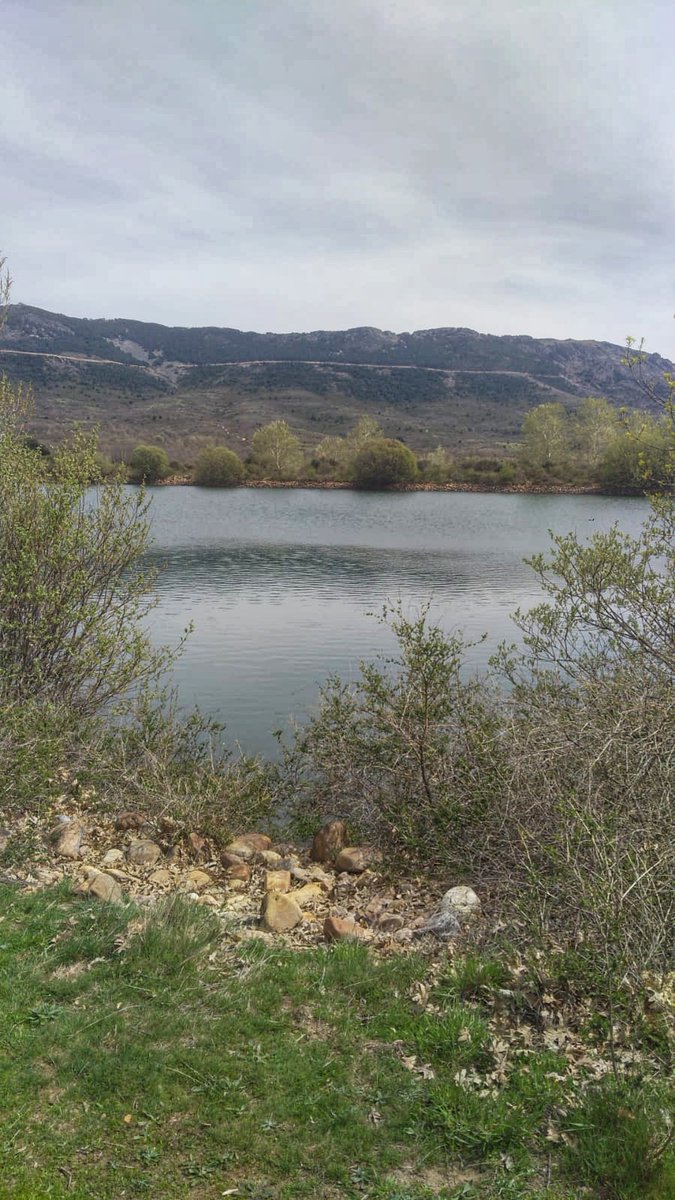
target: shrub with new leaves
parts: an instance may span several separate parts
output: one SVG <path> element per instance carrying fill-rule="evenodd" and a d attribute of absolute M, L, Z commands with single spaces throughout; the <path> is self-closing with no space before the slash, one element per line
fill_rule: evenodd
<path fill-rule="evenodd" d="M 211 446 L 202 450 L 198 456 L 194 471 L 194 480 L 196 484 L 209 487 L 231 487 L 241 483 L 244 476 L 244 466 L 241 460 L 235 453 L 224 446 Z"/>
<path fill-rule="evenodd" d="M 354 459 L 353 470 L 354 483 L 359 487 L 381 489 L 414 482 L 418 475 L 418 465 L 415 456 L 410 449 L 397 440 L 381 438 L 373 438 L 368 440 Z"/>
<path fill-rule="evenodd" d="M 154 573 L 141 562 L 148 545 L 147 499 L 143 491 L 130 494 L 116 478 L 92 492 L 91 483 L 101 479 L 96 437 L 77 433 L 48 459 L 26 441 L 24 425 L 28 399 L 5 380 L 0 381 L 0 704 L 55 705 L 89 718 L 144 685 L 168 665 L 172 655 L 153 650 L 141 622 L 155 602 Z"/>
<path fill-rule="evenodd" d="M 138 445 L 133 452 L 130 461 L 130 465 L 133 479 L 139 482 L 152 485 L 166 478 L 170 471 L 170 464 L 167 454 L 161 447 L 150 445 Z"/>

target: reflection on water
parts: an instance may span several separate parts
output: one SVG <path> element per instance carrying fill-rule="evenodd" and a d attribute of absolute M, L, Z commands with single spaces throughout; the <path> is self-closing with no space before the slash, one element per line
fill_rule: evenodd
<path fill-rule="evenodd" d="M 509 616 L 517 606 L 528 607 L 539 598 L 531 572 L 522 559 L 548 546 L 548 527 L 560 532 L 574 529 L 584 537 L 617 521 L 628 530 L 637 530 L 645 512 L 644 500 L 598 497 L 507 496 L 445 493 L 371 494 L 338 491 L 159 488 L 153 492 L 153 559 L 161 564 L 160 601 L 151 618 L 152 636 L 158 641 L 174 643 L 191 621 L 195 629 L 174 672 L 183 704 L 194 705 L 226 722 L 228 740 L 239 741 L 244 749 L 274 753 L 272 730 L 286 726 L 290 717 L 301 718 L 315 703 L 320 685 L 334 672 L 353 679 L 360 659 L 392 650 L 391 635 L 373 617 L 387 600 L 399 599 L 413 609 L 430 601 L 432 614 L 448 631 L 461 629 L 472 642 L 487 632 L 487 641 L 470 649 L 467 658 L 472 669 L 481 669 L 498 643 L 516 636 Z"/>

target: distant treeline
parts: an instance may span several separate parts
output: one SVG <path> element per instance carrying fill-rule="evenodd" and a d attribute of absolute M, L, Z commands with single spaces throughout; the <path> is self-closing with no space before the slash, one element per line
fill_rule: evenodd
<path fill-rule="evenodd" d="M 132 453 L 128 466 L 130 479 L 154 483 L 189 470 L 194 483 L 206 486 L 235 486 L 249 480 L 350 482 L 357 486 L 384 487 L 420 482 L 436 484 L 463 483 L 493 487 L 532 483 L 539 485 L 597 485 L 608 489 L 644 491 L 646 484 L 658 487 L 668 476 L 669 441 L 666 417 L 657 418 L 641 411 L 618 411 L 604 399 L 590 397 L 571 414 L 561 404 L 551 403 L 535 406 L 523 420 L 522 439 L 507 455 L 487 454 L 466 456 L 440 445 L 420 457 L 400 441 L 386 437 L 382 428 L 370 417 L 362 417 L 346 436 L 328 436 L 308 451 L 284 419 L 261 426 L 253 435 L 250 453 L 243 459 L 225 445 L 205 444 L 193 465 L 172 463 L 161 446 L 141 445 Z M 113 471 L 113 463 L 103 462 L 104 471 Z"/>

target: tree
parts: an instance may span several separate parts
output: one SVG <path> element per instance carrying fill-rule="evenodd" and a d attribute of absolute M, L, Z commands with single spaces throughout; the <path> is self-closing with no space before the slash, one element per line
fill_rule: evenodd
<path fill-rule="evenodd" d="M 567 457 L 568 445 L 567 420 L 565 408 L 559 403 L 548 403 L 534 407 L 525 417 L 522 428 L 523 439 L 522 454 L 525 464 L 533 468 L 549 472 L 562 465 Z"/>
<path fill-rule="evenodd" d="M 374 439 L 382 439 L 384 435 L 382 428 L 372 417 L 364 416 L 359 420 L 354 428 L 348 435 L 346 439 L 347 447 L 349 456 L 354 456 L 360 452 L 368 442 Z"/>
<path fill-rule="evenodd" d="M 244 466 L 241 460 L 235 453 L 224 446 L 210 446 L 201 451 L 197 459 L 194 472 L 194 482 L 202 486 L 221 487 L 230 487 L 241 483 L 244 476 Z"/>
<path fill-rule="evenodd" d="M 356 486 L 366 488 L 384 488 L 413 482 L 418 477 L 418 466 L 416 458 L 410 449 L 397 440 L 378 438 L 369 438 L 366 444 L 356 456 L 353 466 L 353 476 Z"/>
<path fill-rule="evenodd" d="M 55 707 L 87 719 L 119 702 L 123 703 L 167 667 L 173 655 L 152 648 L 142 622 L 155 603 L 154 572 L 142 563 L 149 539 L 148 502 L 143 490 L 129 494 L 118 476 L 91 496 L 90 485 L 100 479 L 95 436 L 79 434 L 59 447 L 49 459 L 26 441 L 24 424 L 30 407 L 26 395 L 3 379 L 0 383 L 0 707 Z"/>
<path fill-rule="evenodd" d="M 447 452 L 440 444 L 436 449 L 430 452 L 427 457 L 424 467 L 424 477 L 427 481 L 440 484 L 446 482 L 451 478 L 453 465 L 452 460 Z"/>
<path fill-rule="evenodd" d="M 303 468 L 303 456 L 300 441 L 284 420 L 277 420 L 258 429 L 253 436 L 252 443 L 251 465 L 259 476 L 278 480 L 296 478 Z"/>
<path fill-rule="evenodd" d="M 618 433 L 619 419 L 616 409 L 604 398 L 588 397 L 582 402 L 574 415 L 571 434 L 577 457 L 590 471 L 596 471 L 609 446 Z"/>
<path fill-rule="evenodd" d="M 170 471 L 170 466 L 167 454 L 161 447 L 141 444 L 134 449 L 130 460 L 130 464 L 134 479 L 139 482 L 152 485 L 167 477 Z"/>

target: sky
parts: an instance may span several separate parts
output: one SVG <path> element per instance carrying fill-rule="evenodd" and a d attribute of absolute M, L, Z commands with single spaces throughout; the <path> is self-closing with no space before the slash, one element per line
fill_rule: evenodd
<path fill-rule="evenodd" d="M 626 335 L 645 336 L 647 348 L 675 358 L 675 129 L 672 72 L 675 14 L 670 0 L 332 0 L 0 0 L 0 246 L 14 277 L 13 300 L 78 316 L 126 317 L 177 325 L 211 325 L 270 331 L 330 329 L 369 325 L 396 331 L 462 325 L 484 332 L 602 339 L 623 344 Z"/>

